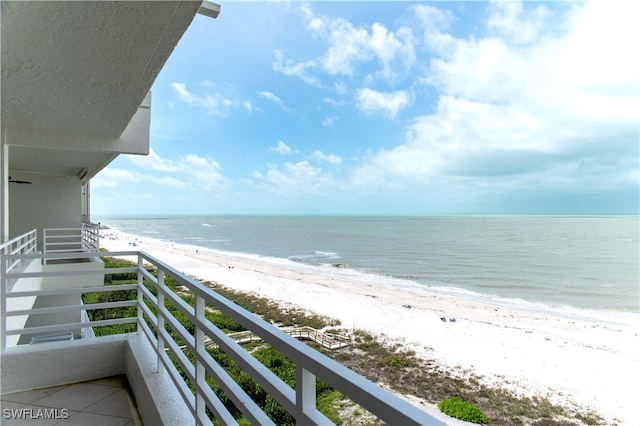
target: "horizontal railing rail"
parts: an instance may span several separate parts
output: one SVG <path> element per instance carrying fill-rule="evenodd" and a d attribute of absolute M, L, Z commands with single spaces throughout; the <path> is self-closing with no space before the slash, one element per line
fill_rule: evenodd
<path fill-rule="evenodd" d="M 44 253 L 92 252 L 99 252 L 99 238 L 100 225 L 86 222 L 82 224 L 79 228 L 47 228 L 43 229 L 43 249 Z"/>
<path fill-rule="evenodd" d="M 82 251 L 82 228 L 43 228 L 43 253 L 59 253 L 78 252 Z"/>
<path fill-rule="evenodd" d="M 320 379 L 389 424 L 442 424 L 421 410 L 298 340 L 220 295 L 208 287 L 144 252 L 133 251 L 104 253 L 109 256 L 137 258 L 137 267 L 119 268 L 76 272 L 66 271 L 32 273 L 28 276 L 57 276 L 61 273 L 73 274 L 94 274 L 137 273 L 137 283 L 108 286 L 93 286 L 69 289 L 6 292 L 7 281 L 22 274 L 4 272 L 3 280 L 2 342 L 4 351 L 7 335 L 57 333 L 108 325 L 135 323 L 138 334 L 144 335 L 155 350 L 158 373 L 166 372 L 193 415 L 195 424 L 212 424 L 209 412 L 222 424 L 236 424 L 235 418 L 205 380 L 207 376 L 213 378 L 225 395 L 252 424 L 275 424 L 215 360 L 207 350 L 207 345 L 212 342 L 235 362 L 300 424 L 332 424 L 316 407 L 316 378 Z M 293 389 L 229 336 L 207 319 L 205 306 L 218 310 L 279 351 L 296 365 L 296 383 Z M 135 300 L 121 300 L 105 303 L 80 304 L 32 309 L 18 309 L 8 312 L 6 301 L 15 298 L 31 296 L 74 294 L 80 295 L 98 291 L 113 291 L 136 290 Z M 5 325 L 7 317 L 22 315 L 41 315 L 65 312 L 88 312 L 99 309 L 136 306 L 136 316 L 87 322 L 78 315 L 78 322 L 8 330 Z M 32 259 L 40 257 L 45 261 L 53 259 L 92 257 L 92 253 L 40 253 L 4 255 L 1 264 L 3 271 L 14 259 Z M 166 285 L 165 281 L 169 276 L 194 297 L 190 304 Z M 180 312 L 192 326 L 192 333 L 172 313 L 169 307 Z M 321 338 L 310 330 L 299 330 L 312 340 Z"/>
<path fill-rule="evenodd" d="M 1 244 L 0 245 L 0 255 L 23 255 L 33 253 L 37 250 L 37 230 L 34 229 L 10 240 Z M 9 272 L 20 265 L 21 265 L 21 258 L 14 258 L 10 264 L 3 271 Z"/>
<path fill-rule="evenodd" d="M 83 222 L 81 230 L 82 236 L 82 242 L 83 250 L 89 252 L 98 252 L 100 248 L 100 223 Z"/>

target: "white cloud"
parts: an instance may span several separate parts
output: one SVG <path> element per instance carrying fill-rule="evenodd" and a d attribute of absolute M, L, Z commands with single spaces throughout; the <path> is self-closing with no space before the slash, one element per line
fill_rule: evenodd
<path fill-rule="evenodd" d="M 216 160 L 210 157 L 204 157 L 194 154 L 189 154 L 172 159 L 163 158 L 151 149 L 149 156 L 127 155 L 126 158 L 138 169 L 134 170 L 128 170 L 113 168 L 106 168 L 91 181 L 92 186 L 108 188 L 122 187 L 141 182 L 147 182 L 159 187 L 176 188 L 184 188 L 199 191 L 217 190 L 222 188 L 226 181 L 221 172 L 222 168 Z"/>
<path fill-rule="evenodd" d="M 188 154 L 187 156 L 179 158 L 179 162 L 184 173 L 188 180 L 194 185 L 196 190 L 210 190 L 218 187 L 224 180 L 224 178 L 221 173 L 221 167 L 219 163 L 212 158 L 208 157 L 201 157 L 195 154 Z"/>
<path fill-rule="evenodd" d="M 277 153 L 281 155 L 288 155 L 292 153 L 293 152 L 291 148 L 284 142 L 280 140 L 275 147 L 270 147 L 269 150 Z"/>
<path fill-rule="evenodd" d="M 308 74 L 307 70 L 315 67 L 317 63 L 313 60 L 296 63 L 290 59 L 284 60 L 284 54 L 279 50 L 275 50 L 276 61 L 272 64 L 274 71 L 278 72 L 284 75 L 296 77 L 300 78 L 308 84 L 315 87 L 320 87 L 320 80 L 316 77 Z"/>
<path fill-rule="evenodd" d="M 262 92 L 258 92 L 258 96 L 265 99 L 269 100 L 277 104 L 278 105 L 282 105 L 282 100 L 277 96 L 271 92 L 267 91 L 260 91 Z"/>
<path fill-rule="evenodd" d="M 327 116 L 322 122 L 322 124 L 326 127 L 331 127 L 338 118 L 337 116 Z"/>
<path fill-rule="evenodd" d="M 151 147 L 148 155 L 132 155 L 128 156 L 129 160 L 137 166 L 142 168 L 166 172 L 174 172 L 179 170 L 178 166 L 174 162 L 161 158 Z"/>
<path fill-rule="evenodd" d="M 183 188 L 187 186 L 186 182 L 174 177 L 170 176 L 155 176 L 145 175 L 144 179 L 151 182 L 156 185 L 163 187 L 178 188 Z"/>
<path fill-rule="evenodd" d="M 522 3 L 514 1 L 498 1 L 490 3 L 489 18 L 487 23 L 487 27 L 498 35 L 503 37 L 516 44 L 525 44 L 536 40 L 544 26 L 545 20 L 549 14 L 549 10 L 544 6 L 538 6 L 531 10 L 525 10 Z"/>
<path fill-rule="evenodd" d="M 358 90 L 357 97 L 357 104 L 360 109 L 368 113 L 380 113 L 385 116 L 392 118 L 395 118 L 398 112 L 406 107 L 410 104 L 410 97 L 405 91 L 385 92 L 381 92 L 366 88 Z"/>
<path fill-rule="evenodd" d="M 342 17 L 334 18 L 316 15 L 309 4 L 303 4 L 300 9 L 302 15 L 310 32 L 328 44 L 327 48 L 324 54 L 306 61 L 298 62 L 290 60 L 284 61 L 284 56 L 280 50 L 275 51 L 276 60 L 273 65 L 274 70 L 285 75 L 298 77 L 309 84 L 317 87 L 321 86 L 319 78 L 311 74 L 314 70 L 323 71 L 332 76 L 342 75 L 351 76 L 356 73 L 358 65 L 377 60 L 382 68 L 374 73 L 388 79 L 394 79 L 397 69 L 407 69 L 413 66 L 415 62 L 415 40 L 412 30 L 402 25 L 396 32 L 391 31 L 380 23 L 375 23 L 369 27 L 357 26 Z M 340 94 L 346 93 L 344 83 L 335 83 L 336 92 Z"/>
<path fill-rule="evenodd" d="M 374 53 L 368 47 L 370 38 L 367 30 L 362 28 L 356 28 L 348 21 L 341 18 L 331 20 L 327 20 L 327 26 L 330 30 L 326 36 L 330 44 L 327 51 L 320 60 L 323 70 L 333 75 L 337 74 L 350 75 L 354 72 L 354 63 L 371 59 Z"/>
<path fill-rule="evenodd" d="M 370 47 L 384 67 L 381 73 L 386 79 L 393 78 L 395 73 L 394 68 L 395 63 L 398 61 L 405 67 L 410 67 L 415 63 L 414 40 L 413 32 L 408 27 L 401 27 L 396 34 L 392 32 L 379 23 L 375 23 L 372 27 L 372 31 L 369 43 Z"/>
<path fill-rule="evenodd" d="M 408 129 L 404 141 L 394 148 L 381 150 L 368 156 L 350 177 L 352 185 L 373 186 L 392 181 L 425 183 L 438 179 L 473 179 L 466 182 L 468 191 L 483 188 L 515 190 L 517 183 L 530 187 L 562 185 L 578 188 L 593 186 L 596 179 L 600 186 L 613 188 L 629 176 L 637 176 L 637 158 L 640 57 L 628 53 L 635 51 L 634 42 L 640 35 L 632 13 L 620 2 L 614 6 L 591 1 L 550 10 L 526 3 L 492 5 L 486 25 L 490 33 L 484 37 L 457 38 L 446 32 L 451 16 L 431 6 L 418 6 L 413 10 L 424 25 L 425 42 L 435 54 L 427 81 L 440 92 L 436 111 L 418 117 Z M 409 98 L 389 96 L 364 88 L 358 95 L 359 106 L 365 110 L 383 112 L 391 117 Z M 563 18 L 543 20 L 549 13 L 567 13 Z M 518 36 L 517 28 L 527 30 Z"/>
<path fill-rule="evenodd" d="M 452 36 L 446 33 L 451 23 L 454 19 L 450 12 L 438 9 L 434 6 L 420 4 L 413 8 L 416 18 L 421 24 L 425 43 L 427 47 L 441 53 L 446 53 L 447 49 L 455 39 Z"/>
<path fill-rule="evenodd" d="M 138 182 L 140 179 L 134 175 L 134 174 L 127 170 L 116 168 L 108 168 L 103 170 L 91 180 L 91 186 L 94 188 L 114 188 L 119 186 Z"/>
<path fill-rule="evenodd" d="M 243 103 L 243 107 L 250 113 L 253 112 L 253 105 L 248 101 L 244 101 Z"/>
<path fill-rule="evenodd" d="M 338 101 L 333 99 L 329 97 L 324 97 L 323 101 L 329 105 L 336 108 L 344 105 L 344 101 L 342 100 Z"/>
<path fill-rule="evenodd" d="M 282 168 L 275 164 L 269 164 L 265 173 L 255 170 L 253 173 L 254 178 L 264 185 L 265 189 L 275 193 L 289 197 L 294 196 L 316 194 L 335 187 L 334 181 L 332 177 L 323 173 L 321 168 L 312 166 L 307 160 L 295 163 L 285 163 Z"/>
<path fill-rule="evenodd" d="M 317 150 L 313 152 L 312 157 L 318 161 L 321 162 L 326 162 L 330 164 L 341 164 L 343 160 L 342 159 L 342 158 L 332 153 L 327 155 L 322 152 L 322 151 Z"/>
<path fill-rule="evenodd" d="M 225 97 L 219 93 L 201 96 L 188 91 L 185 84 L 175 82 L 170 84 L 183 102 L 192 105 L 200 106 L 206 109 L 210 114 L 217 115 L 226 115 L 232 108 L 236 106 L 235 102 Z"/>

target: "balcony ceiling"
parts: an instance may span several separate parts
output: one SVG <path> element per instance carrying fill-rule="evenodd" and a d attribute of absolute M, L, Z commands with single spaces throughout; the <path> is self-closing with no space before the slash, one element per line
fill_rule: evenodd
<path fill-rule="evenodd" d="M 92 140 L 118 138 L 128 125 L 175 46 L 195 16 L 202 1 L 7 1 L 3 0 L 1 37 L 2 91 L 2 128 L 31 129 L 65 135 L 93 135 Z M 46 161 L 60 161 L 67 164 L 48 164 L 48 168 L 71 169 L 87 165 L 75 161 L 73 157 L 77 148 L 61 156 L 50 156 L 49 149 L 65 149 L 64 144 L 20 153 L 21 145 L 29 145 L 28 137 L 18 143 L 10 138 L 10 130 L 7 141 L 10 146 L 10 169 L 26 170 Z M 104 161 L 105 151 L 96 153 L 93 162 Z M 77 160 L 88 161 L 86 153 L 77 154 L 84 158 Z"/>

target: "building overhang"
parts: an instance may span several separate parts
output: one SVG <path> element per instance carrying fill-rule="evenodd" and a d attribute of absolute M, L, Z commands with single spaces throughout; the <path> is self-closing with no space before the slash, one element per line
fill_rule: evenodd
<path fill-rule="evenodd" d="M 120 153 L 147 154 L 149 149 L 150 98 L 149 92 L 154 81 L 180 39 L 200 9 L 205 10 L 209 16 L 217 15 L 215 4 L 199 1 L 126 2 L 118 1 L 62 1 L 58 2 L 24 1 L 16 2 L 3 0 L 1 36 L 2 72 L 2 142 L 9 146 L 9 170 L 67 176 L 75 176 L 80 169 L 88 168 L 86 179 L 92 177 Z"/>

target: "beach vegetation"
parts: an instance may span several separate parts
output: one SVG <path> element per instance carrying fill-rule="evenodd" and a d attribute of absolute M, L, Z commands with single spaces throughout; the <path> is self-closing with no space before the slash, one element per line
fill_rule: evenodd
<path fill-rule="evenodd" d="M 603 420 L 600 416 L 593 412 L 582 413 L 578 412 L 580 413 L 576 413 L 574 417 L 579 420 L 583 423 L 587 425 L 597 425 L 602 424 L 602 420 Z"/>
<path fill-rule="evenodd" d="M 137 296 L 136 290 L 124 290 L 120 291 L 88 293 L 82 295 L 83 304 L 105 303 L 118 301 L 135 300 Z M 97 321 L 136 316 L 136 306 L 123 307 L 91 310 L 87 312 L 90 320 Z M 93 327 L 93 331 L 96 336 L 127 333 L 136 331 L 136 324 L 117 324 L 119 325 Z M 125 284 L 133 284 L 137 283 L 137 273 L 119 273 L 117 274 L 105 274 L 104 281 L 104 285 Z M 102 258 L 105 263 L 105 268 L 119 268 L 132 266 L 131 262 L 124 260 L 109 258 Z"/>
<path fill-rule="evenodd" d="M 482 378 L 469 371 L 444 366 L 435 360 L 417 356 L 414 352 L 383 336 L 377 336 L 362 330 L 351 331 L 353 345 L 336 351 L 327 351 L 326 354 L 374 382 L 389 386 L 397 393 L 415 396 L 427 403 L 436 404 L 454 394 L 466 401 L 471 401 L 483 411 L 491 420 L 491 424 L 514 425 L 532 424 L 538 426 L 555 424 L 564 426 L 577 425 L 602 424 L 603 419 L 595 414 L 585 414 L 584 419 L 576 416 L 566 408 L 553 403 L 546 398 L 531 398 L 517 395 L 502 387 L 484 385 Z M 336 331 L 345 334 L 346 330 Z M 399 359 L 411 360 L 406 362 Z M 395 364 L 392 368 L 388 364 Z"/>
<path fill-rule="evenodd" d="M 340 329 L 338 321 L 291 306 L 282 306 L 276 302 L 253 293 L 245 293 L 227 288 L 215 283 L 205 283 L 217 293 L 253 313 L 276 325 L 293 326 L 308 326 L 318 329 L 330 329 L 333 334 L 351 335 L 352 345 L 338 350 L 325 350 L 311 342 L 310 345 L 372 381 L 392 388 L 395 392 L 415 396 L 428 403 L 437 404 L 454 394 L 463 401 L 470 401 L 494 424 L 516 425 L 529 424 L 540 426 L 556 424 L 565 425 L 603 424 L 603 419 L 593 412 L 574 413 L 543 398 L 529 398 L 516 395 L 503 388 L 483 384 L 483 379 L 470 372 L 444 366 L 434 360 L 417 356 L 414 351 L 384 336 L 374 335 L 366 331 Z M 207 350 L 221 366 L 270 417 L 277 425 L 294 425 L 294 419 L 243 370 L 231 358 L 215 347 L 211 347 Z M 317 408 L 336 424 L 354 425 L 377 424 L 375 417 L 322 381 L 317 381 Z M 288 384 L 295 388 L 295 364 L 283 355 L 263 342 L 253 342 L 242 346 Z M 205 315 L 212 323 L 227 333 L 243 331 L 244 327 L 207 303 Z M 93 293 L 82 296 L 85 304 L 119 300 L 136 300 L 136 290 L 130 291 Z M 89 313 L 91 321 L 125 316 L 136 317 L 136 306 L 130 307 L 96 310 Z M 247 424 L 241 414 L 212 377 L 207 377 L 207 382 L 240 424 Z M 164 283 L 189 305 L 194 306 L 193 293 L 168 276 Z M 106 327 L 93 327 L 96 335 L 116 334 L 136 331 L 136 324 L 124 324 Z M 137 282 L 137 273 L 105 275 L 105 286 Z M 186 316 L 168 302 L 166 307 L 189 333 L 193 333 L 193 326 Z M 133 263 L 119 259 L 103 258 L 106 267 L 131 267 Z M 166 324 L 167 330 L 180 346 L 182 343 L 177 334 Z M 193 355 L 185 349 L 186 356 L 193 361 Z M 152 293 L 157 293 L 151 285 L 145 284 Z M 181 371 L 179 364 L 174 359 L 174 365 Z M 147 304 L 151 311 L 155 313 L 155 308 Z M 182 373 L 188 383 L 187 375 Z"/>
<path fill-rule="evenodd" d="M 454 418 L 474 423 L 483 424 L 488 424 L 490 420 L 487 415 L 483 413 L 481 409 L 475 405 L 456 397 L 451 397 L 439 403 L 438 408 L 444 413 Z"/>
<path fill-rule="evenodd" d="M 411 357 L 400 354 L 396 354 L 385 357 L 382 361 L 381 364 L 388 367 L 395 368 L 404 368 L 416 365 L 415 360 Z"/>
<path fill-rule="evenodd" d="M 270 418 L 278 425 L 295 425 L 295 419 L 282 407 L 252 378 L 243 370 L 232 359 L 219 349 L 210 349 L 209 352 L 212 356 L 251 398 L 255 402 L 259 405 Z M 253 356 L 291 387 L 295 389 L 296 375 L 296 369 L 295 364 L 278 351 L 267 345 L 263 344 L 252 351 Z M 334 423 L 341 423 L 335 403 L 345 397 L 321 380 L 316 380 L 317 408 Z M 233 415 L 240 416 L 240 412 L 230 400 L 225 396 L 224 392 L 215 381 L 207 378 L 208 384 Z"/>
<path fill-rule="evenodd" d="M 294 307 L 284 307 L 272 300 L 255 294 L 242 292 L 227 288 L 219 284 L 210 282 L 203 282 L 217 293 L 247 310 L 254 313 L 270 323 L 282 326 L 306 326 L 319 329 L 329 326 L 336 326 L 340 325 L 340 321 L 321 315 L 313 313 Z"/>

